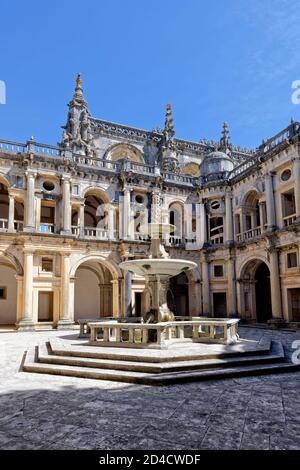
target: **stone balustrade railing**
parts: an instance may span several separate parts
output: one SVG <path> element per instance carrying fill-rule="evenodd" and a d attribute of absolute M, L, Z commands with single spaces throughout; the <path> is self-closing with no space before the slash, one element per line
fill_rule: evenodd
<path fill-rule="evenodd" d="M 236 240 L 239 242 L 248 240 L 259 236 L 262 234 L 262 230 L 261 226 L 259 226 L 252 229 L 246 231 L 242 233 L 237 234 L 236 236 Z"/>
<path fill-rule="evenodd" d="M 238 319 L 212 319 L 195 317 L 191 320 L 174 321 L 159 323 L 121 323 L 114 321 L 107 322 L 103 321 L 89 322 L 87 324 L 90 331 L 90 344 L 101 346 L 143 347 L 166 348 L 173 342 L 177 340 L 189 338 L 194 342 L 209 342 L 225 344 L 230 344 L 238 340 Z"/>
<path fill-rule="evenodd" d="M 294 224 L 297 218 L 296 214 L 294 214 L 287 216 L 283 217 L 283 222 L 284 226 L 288 226 L 293 224 L 293 222 Z"/>

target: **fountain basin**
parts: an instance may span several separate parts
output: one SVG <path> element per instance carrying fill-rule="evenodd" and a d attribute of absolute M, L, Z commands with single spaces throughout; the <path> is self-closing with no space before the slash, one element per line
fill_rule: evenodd
<path fill-rule="evenodd" d="M 132 272 L 140 276 L 149 276 L 158 275 L 162 278 L 167 278 L 175 276 L 183 272 L 188 271 L 197 267 L 197 264 L 191 261 L 184 260 L 178 259 L 169 259 L 152 258 L 148 259 L 140 259 L 127 261 L 123 262 L 119 265 L 121 269 L 127 270 Z"/>

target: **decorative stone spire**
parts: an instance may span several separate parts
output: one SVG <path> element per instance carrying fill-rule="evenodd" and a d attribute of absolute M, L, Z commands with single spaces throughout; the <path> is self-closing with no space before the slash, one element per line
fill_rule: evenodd
<path fill-rule="evenodd" d="M 64 130 L 61 145 L 67 149 L 76 153 L 88 155 L 92 154 L 92 146 L 93 148 L 90 114 L 88 110 L 88 107 L 83 95 L 81 73 L 77 74 L 75 91 L 72 99 L 68 105 L 69 109 L 67 124 L 63 128 Z"/>
<path fill-rule="evenodd" d="M 165 126 L 163 130 L 163 137 L 160 144 L 160 148 L 159 161 L 160 167 L 163 172 L 169 172 L 176 173 L 179 171 L 179 167 L 177 155 L 177 151 L 176 144 L 174 140 L 175 131 L 171 107 L 171 105 L 167 103 L 167 107 L 165 121 Z"/>
<path fill-rule="evenodd" d="M 229 153 L 231 149 L 230 136 L 230 134 L 228 124 L 225 120 L 223 124 L 222 135 L 220 141 L 219 150 L 225 153 Z"/>
<path fill-rule="evenodd" d="M 165 121 L 165 126 L 163 132 L 166 141 L 168 141 L 172 139 L 174 137 L 175 133 L 174 123 L 172 113 L 171 105 L 169 102 L 167 105 Z"/>

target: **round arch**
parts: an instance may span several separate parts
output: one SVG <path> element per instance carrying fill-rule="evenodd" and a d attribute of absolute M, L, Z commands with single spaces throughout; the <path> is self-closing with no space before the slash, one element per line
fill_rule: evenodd
<path fill-rule="evenodd" d="M 139 149 L 134 146 L 130 144 L 121 143 L 117 143 L 111 147 L 106 151 L 104 155 L 104 159 L 112 161 L 117 161 L 123 159 L 127 159 L 134 162 L 139 163 L 145 163 L 144 158 L 142 153 Z"/>
<path fill-rule="evenodd" d="M 4 174 L 0 173 L 0 184 L 4 184 L 3 185 L 8 187 L 6 188 L 10 188 L 11 186 L 11 184 Z"/>
<path fill-rule="evenodd" d="M 0 254 L 0 325 L 15 325 L 17 321 L 17 306 L 18 288 L 16 276 L 21 273 L 20 267 L 18 264 L 11 256 L 1 253 Z"/>
<path fill-rule="evenodd" d="M 175 226 L 175 229 L 173 233 L 171 233 L 171 236 L 175 237 L 180 243 L 184 235 L 184 204 L 182 201 L 178 200 L 173 200 L 175 201 L 170 202 L 168 206 L 169 218 L 169 222 L 170 224 Z"/>
<path fill-rule="evenodd" d="M 253 187 L 252 187 L 244 194 L 241 201 L 241 205 L 245 205 L 250 204 L 250 205 L 254 204 L 260 199 L 261 195 L 257 188 Z"/>
<path fill-rule="evenodd" d="M 267 323 L 272 317 L 270 273 L 270 267 L 267 259 L 263 256 L 258 256 L 254 257 L 249 257 L 242 265 L 239 271 L 238 282 L 240 293 L 239 297 L 240 299 L 240 310 L 242 317 L 248 320 L 260 323 Z"/>
<path fill-rule="evenodd" d="M 75 276 L 76 271 L 81 264 L 91 261 L 99 262 L 101 264 L 109 270 L 112 276 L 113 281 L 114 280 L 118 280 L 121 276 L 122 278 L 122 274 L 119 268 L 115 262 L 100 255 L 96 254 L 90 254 L 81 258 L 71 267 L 70 272 L 70 276 L 71 278 Z"/>
<path fill-rule="evenodd" d="M 254 272 L 260 263 L 265 263 L 270 270 L 269 260 L 265 256 L 261 255 L 255 255 L 255 257 L 251 256 L 248 256 L 241 265 L 239 269 L 237 277 L 238 279 L 242 279 L 244 276 L 247 270 L 253 266 L 254 268 Z"/>
<path fill-rule="evenodd" d="M 5 263 L 5 261 L 11 265 L 15 270 L 17 275 L 22 276 L 23 276 L 23 268 L 20 262 L 15 256 L 11 254 L 6 252 L 0 251 L 0 263 L 2 259 Z"/>
<path fill-rule="evenodd" d="M 93 185 L 92 185 L 88 187 L 83 191 L 82 197 L 85 198 L 90 195 L 99 197 L 105 203 L 109 203 L 110 201 L 109 197 L 107 193 L 103 188 Z"/>

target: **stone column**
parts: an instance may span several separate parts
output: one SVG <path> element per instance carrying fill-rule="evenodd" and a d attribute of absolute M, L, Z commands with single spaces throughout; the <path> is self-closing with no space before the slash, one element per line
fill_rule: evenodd
<path fill-rule="evenodd" d="M 130 190 L 129 188 L 125 188 L 123 192 L 123 201 L 122 222 L 122 238 L 126 240 L 131 239 L 134 237 L 132 225 L 131 200 Z"/>
<path fill-rule="evenodd" d="M 201 247 L 201 216 L 200 205 L 198 202 L 196 205 L 196 247 L 199 248 Z"/>
<path fill-rule="evenodd" d="M 110 204 L 108 208 L 108 237 L 109 241 L 111 240 L 115 240 L 115 230 L 114 217 L 115 207 Z"/>
<path fill-rule="evenodd" d="M 31 232 L 35 231 L 35 179 L 36 175 L 34 173 L 28 172 L 26 174 L 27 181 L 26 200 L 26 217 L 24 231 Z"/>
<path fill-rule="evenodd" d="M 119 281 L 116 279 L 111 281 L 112 287 L 112 311 L 114 319 L 119 317 Z"/>
<path fill-rule="evenodd" d="M 300 216 L 300 158 L 298 155 L 293 161 L 293 166 L 294 186 L 295 205 L 296 207 L 296 217 L 299 218 Z M 300 147 L 298 147 L 298 152 L 300 152 Z"/>
<path fill-rule="evenodd" d="M 124 274 L 125 278 L 125 317 L 131 317 L 132 315 L 132 274 L 129 270 Z"/>
<path fill-rule="evenodd" d="M 84 203 L 82 203 L 81 205 L 80 203 L 79 214 L 79 225 L 80 237 L 84 237 Z"/>
<path fill-rule="evenodd" d="M 279 269 L 278 256 L 277 249 L 273 249 L 269 252 L 270 256 L 270 281 L 271 293 L 272 315 L 272 319 L 278 320 L 282 319 L 281 291 L 280 274 Z"/>
<path fill-rule="evenodd" d="M 8 230 L 9 232 L 13 232 L 15 231 L 14 222 L 14 213 L 15 203 L 14 196 L 10 194 L 9 195 L 9 205 L 8 224 Z"/>
<path fill-rule="evenodd" d="M 266 195 L 267 217 L 267 224 L 268 230 L 273 230 L 276 226 L 275 205 L 274 200 L 273 183 L 272 179 L 272 175 L 270 172 L 265 175 L 265 187 Z"/>
<path fill-rule="evenodd" d="M 259 212 L 260 222 L 261 232 L 263 233 L 265 230 L 265 225 L 264 227 L 265 223 L 264 216 L 263 203 L 261 202 L 257 203 L 259 204 Z"/>
<path fill-rule="evenodd" d="M 34 329 L 33 308 L 33 251 L 28 250 L 24 252 L 24 270 L 23 293 L 23 314 L 21 319 L 18 324 L 18 330 L 30 330 Z"/>
<path fill-rule="evenodd" d="M 61 232 L 61 234 L 62 234 L 66 235 L 71 234 L 71 209 L 70 188 L 70 179 L 67 177 L 63 177 L 62 180 L 63 191 L 61 192 L 63 193 L 62 198 L 62 204 L 63 224 L 63 228 Z"/>
<path fill-rule="evenodd" d="M 232 196 L 230 191 L 226 191 L 225 196 L 225 207 L 226 227 L 225 234 L 226 238 L 226 242 L 230 243 L 231 242 L 233 241 L 233 221 L 232 200 Z"/>
<path fill-rule="evenodd" d="M 201 287 L 200 280 L 193 280 L 189 282 L 189 284 L 188 293 L 190 301 L 189 308 L 190 310 L 189 315 L 192 316 L 198 316 L 202 314 L 201 291 Z"/>
<path fill-rule="evenodd" d="M 74 318 L 70 314 L 70 257 L 69 253 L 64 253 L 61 257 L 61 305 L 60 318 L 57 325 L 57 329 L 66 329 L 70 327 L 74 322 Z"/>
<path fill-rule="evenodd" d="M 192 221 L 193 217 L 192 204 L 188 203 L 184 205 L 183 218 L 184 216 L 184 235 L 185 237 L 188 241 L 192 239 L 193 235 L 192 228 Z"/>
<path fill-rule="evenodd" d="M 243 240 L 243 235 L 247 230 L 246 215 L 245 210 L 246 209 L 242 208 L 240 218 L 240 223 L 242 238 Z"/>
<path fill-rule="evenodd" d="M 228 298 L 227 302 L 228 308 L 227 316 L 230 317 L 235 317 L 237 313 L 237 309 L 236 288 L 235 263 L 235 261 L 233 258 L 229 258 L 227 264 L 228 287 Z"/>
<path fill-rule="evenodd" d="M 202 299 L 203 309 L 202 307 L 203 316 L 210 316 L 210 291 L 209 270 L 209 264 L 206 260 L 202 260 Z"/>
<path fill-rule="evenodd" d="M 199 203 L 200 219 L 200 245 L 203 246 L 206 242 L 207 244 L 207 220 L 205 204 L 204 204 L 203 200 Z"/>

